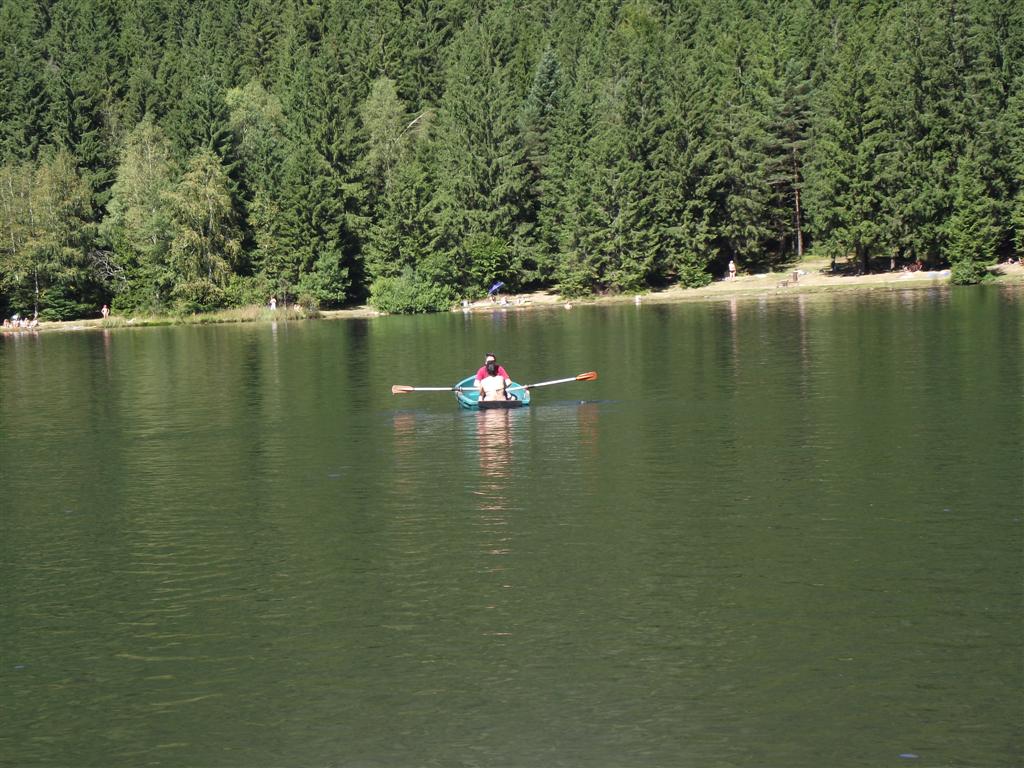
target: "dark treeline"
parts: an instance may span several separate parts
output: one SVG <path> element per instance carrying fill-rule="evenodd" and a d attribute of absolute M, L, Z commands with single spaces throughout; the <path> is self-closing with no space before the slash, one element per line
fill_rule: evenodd
<path fill-rule="evenodd" d="M 393 312 L 443 308 L 501 279 L 513 290 L 555 287 L 565 295 L 627 291 L 668 284 L 702 285 L 733 259 L 746 270 L 780 266 L 811 249 L 870 269 L 874 259 L 951 264 L 956 282 L 976 282 L 994 259 L 1024 252 L 1024 4 L 1017 0 L 450 0 L 2 0 L 0 21 L 0 312 L 39 312 L 44 319 L 92 315 L 103 301 L 122 311 L 193 311 L 269 299 L 333 307 L 366 300 Z"/>

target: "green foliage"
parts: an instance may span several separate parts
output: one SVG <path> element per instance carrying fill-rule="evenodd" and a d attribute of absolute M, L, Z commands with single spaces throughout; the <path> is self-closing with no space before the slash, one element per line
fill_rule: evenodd
<path fill-rule="evenodd" d="M 223 292 L 224 302 L 228 307 L 267 306 L 269 298 L 277 293 L 274 286 L 270 285 L 264 276 L 260 275 L 243 276 L 239 275 L 232 275 Z"/>
<path fill-rule="evenodd" d="M 39 163 L 22 163 L 3 166 L 0 171 L 0 292 L 6 295 L 8 307 L 27 314 L 38 314 L 48 309 L 50 303 L 63 306 L 90 295 L 95 282 L 87 256 L 94 236 L 94 228 L 89 220 L 91 215 L 89 187 L 77 172 L 71 156 L 63 150 L 47 154 Z"/>
<path fill-rule="evenodd" d="M 261 243 L 264 253 L 263 268 L 268 277 L 286 291 L 297 292 L 301 289 L 323 304 L 336 306 L 343 303 L 350 297 L 352 286 L 354 236 L 352 219 L 346 213 L 346 205 L 355 193 L 316 151 L 307 145 L 297 145 L 288 159 L 283 172 L 282 189 L 279 200 L 266 203 L 276 207 L 268 210 L 267 227 L 273 227 Z"/>
<path fill-rule="evenodd" d="M 0 93 L 4 94 L 0 104 L 0 162 L 34 159 L 46 138 L 46 125 L 50 104 L 43 68 L 39 65 L 45 54 L 41 41 L 45 28 L 43 8 L 33 0 L 5 0 L 0 6 L 0 50 L 4 51 L 0 59 Z"/>
<path fill-rule="evenodd" d="M 177 180 L 177 169 L 172 157 L 171 143 L 161 129 L 147 116 L 127 136 L 121 150 L 116 176 L 107 205 L 107 215 L 100 226 L 100 232 L 113 253 L 111 288 L 116 292 L 115 307 L 121 309 L 156 311 L 167 308 L 174 278 L 167 261 L 172 239 L 170 199 Z"/>
<path fill-rule="evenodd" d="M 968 260 L 959 261 L 953 264 L 950 271 L 950 282 L 954 285 L 971 285 L 978 284 L 990 276 L 984 265 L 980 262 L 968 259 Z"/>
<path fill-rule="evenodd" d="M 218 157 L 205 148 L 191 158 L 181 181 L 170 195 L 172 240 L 168 251 L 168 265 L 174 276 L 173 298 L 179 307 L 188 310 L 206 310 L 223 305 L 225 287 L 231 274 L 232 261 L 241 254 L 240 232 L 235 219 L 228 179 Z"/>
<path fill-rule="evenodd" d="M 396 314 L 409 314 L 442 311 L 449 309 L 455 302 L 454 294 L 449 287 L 419 280 L 411 271 L 398 276 L 377 278 L 371 286 L 369 301 L 371 305 L 381 311 Z"/>
<path fill-rule="evenodd" d="M 278 189 L 281 182 L 281 167 L 287 152 L 287 122 L 280 99 L 265 90 L 257 80 L 251 80 L 244 87 L 230 89 L 226 95 L 225 102 L 229 111 L 227 121 L 228 126 L 234 137 L 235 153 L 240 163 L 239 176 L 242 180 L 243 194 L 249 200 L 260 191 Z"/>
<path fill-rule="evenodd" d="M 969 284 L 979 282 L 986 274 L 985 266 L 994 263 L 997 254 L 996 250 L 1003 237 L 997 203 L 990 195 L 976 159 L 970 154 L 961 158 L 955 181 L 956 194 L 953 215 L 947 220 L 948 244 L 945 250 L 946 257 L 952 265 L 951 279 L 954 284 Z"/>
<path fill-rule="evenodd" d="M 745 268 L 779 268 L 807 249 L 855 259 L 864 270 L 880 255 L 951 264 L 956 280 L 974 280 L 994 260 L 1024 251 L 1024 9 L 1012 0 L 817 2 L 813 0 L 690 0 L 686 3 L 522 0 L 447 0 L 302 2 L 159 0 L 5 0 L 0 12 L 0 308 L 66 315 L 107 303 L 119 310 L 167 312 L 280 300 L 337 307 L 370 296 L 399 312 L 443 308 L 499 279 L 518 288 L 557 288 L 568 295 L 630 291 L 669 284 L 704 285 L 732 258 Z"/>
<path fill-rule="evenodd" d="M 337 257 L 328 252 L 320 255 L 309 272 L 302 275 L 297 286 L 301 305 L 317 309 L 322 305 L 340 305 L 346 300 L 351 283 L 348 269 L 342 265 Z"/>
<path fill-rule="evenodd" d="M 693 253 L 680 255 L 678 262 L 678 272 L 679 282 L 684 286 L 690 288 L 697 288 L 705 286 L 712 282 L 712 276 L 707 270 L 699 256 Z"/>
<path fill-rule="evenodd" d="M 366 273 L 371 281 L 383 276 L 394 276 L 419 263 L 431 253 L 434 229 L 433 182 L 429 175 L 429 158 L 421 153 L 406 158 L 395 168 L 391 184 L 385 189 L 378 206 L 376 216 L 368 232 L 365 254 Z"/>
<path fill-rule="evenodd" d="M 831 59 L 826 80 L 818 93 L 815 106 L 817 131 L 810 154 L 805 199 L 810 214 L 809 219 L 822 251 L 835 256 L 856 255 L 860 269 L 867 271 L 870 255 L 892 247 L 884 226 L 885 189 L 889 163 L 883 94 L 878 89 L 883 70 L 879 51 L 872 47 L 873 26 L 864 22 L 872 6 L 840 9 L 835 22 L 842 35 Z"/>
<path fill-rule="evenodd" d="M 398 97 L 394 81 L 387 78 L 380 78 L 373 83 L 370 92 L 360 109 L 363 126 L 368 136 L 365 153 L 362 159 L 364 172 L 378 190 L 385 190 L 390 187 L 395 168 L 401 160 L 408 144 L 406 138 L 410 131 L 422 130 L 422 115 L 407 120 L 405 108 Z"/>
<path fill-rule="evenodd" d="M 525 146 L 517 121 L 521 94 L 516 92 L 515 72 L 509 57 L 507 18 L 495 13 L 467 26 L 453 45 L 453 61 L 438 115 L 435 152 L 438 165 L 438 189 L 435 201 L 437 225 L 435 247 L 447 254 L 450 261 L 462 267 L 472 258 L 466 249 L 481 234 L 508 243 L 515 249 L 531 242 L 528 207 L 529 176 Z M 447 282 L 454 287 L 466 287 L 467 279 L 459 270 L 448 275 Z"/>
<path fill-rule="evenodd" d="M 1010 160 L 1014 183 L 1011 187 L 1013 195 L 1010 205 L 1010 221 L 1014 233 L 1013 244 L 1018 260 L 1024 253 L 1024 71 L 1016 76 L 1011 96 L 1004 116 L 1005 132 L 1010 151 Z M 1024 11 L 1020 14 L 1024 18 Z"/>
<path fill-rule="evenodd" d="M 42 308 L 39 312 L 38 317 L 40 321 L 57 321 L 70 320 L 96 314 L 96 304 L 83 302 L 67 296 L 58 289 L 47 289 L 40 292 L 40 304 Z"/>
<path fill-rule="evenodd" d="M 465 246 L 468 262 L 467 266 L 468 286 L 471 290 L 486 291 L 489 286 L 498 280 L 505 282 L 514 280 L 515 271 L 508 244 L 496 237 L 482 233 L 474 233 L 468 237 Z"/>

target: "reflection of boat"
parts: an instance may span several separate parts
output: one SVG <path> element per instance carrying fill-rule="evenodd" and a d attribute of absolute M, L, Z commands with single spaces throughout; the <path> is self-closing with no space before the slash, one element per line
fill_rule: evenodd
<path fill-rule="evenodd" d="M 482 410 L 519 408 L 530 404 L 530 391 L 515 382 L 511 384 L 510 393 L 517 399 L 479 402 L 479 393 L 476 388 L 475 375 L 466 378 L 457 384 L 455 393 L 459 404 L 462 408 L 474 410 Z"/>
<path fill-rule="evenodd" d="M 475 427 L 477 455 L 479 460 L 481 472 L 481 493 L 484 498 L 481 503 L 481 509 L 490 511 L 503 510 L 508 501 L 506 484 L 513 464 L 512 455 L 512 431 L 516 416 L 510 413 L 508 409 L 486 409 L 478 417 L 470 420 Z"/>

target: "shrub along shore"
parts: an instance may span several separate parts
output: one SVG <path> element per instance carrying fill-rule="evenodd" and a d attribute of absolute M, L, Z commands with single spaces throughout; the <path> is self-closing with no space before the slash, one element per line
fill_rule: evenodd
<path fill-rule="evenodd" d="M 807 260 L 786 271 L 737 276 L 733 279 L 722 279 L 700 288 L 673 287 L 660 291 L 635 294 L 623 294 L 570 299 L 551 292 L 503 295 L 451 309 L 465 312 L 526 311 L 537 309 L 567 309 L 587 305 L 610 305 L 626 303 L 655 304 L 708 301 L 763 299 L 782 300 L 798 296 L 843 293 L 885 292 L 950 287 L 949 270 L 912 272 L 898 271 L 857 275 L 836 274 L 827 269 L 827 261 Z M 337 310 L 316 311 L 296 306 L 274 309 L 263 306 L 250 306 L 214 312 L 179 315 L 139 315 L 65 321 L 41 322 L 35 330 L 4 328 L 4 333 L 10 334 L 49 331 L 103 330 L 157 326 L 288 321 L 315 319 L 374 318 L 388 315 L 369 306 L 360 306 Z M 990 277 L 984 284 L 990 286 L 1024 286 L 1024 265 L 1004 263 L 990 268 Z"/>

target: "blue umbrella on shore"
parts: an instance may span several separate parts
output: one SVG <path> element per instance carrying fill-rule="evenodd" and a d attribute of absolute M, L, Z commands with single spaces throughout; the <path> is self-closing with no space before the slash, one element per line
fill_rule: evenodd
<path fill-rule="evenodd" d="M 488 295 L 492 296 L 505 286 L 504 282 L 498 281 L 493 284 L 488 290 Z"/>

